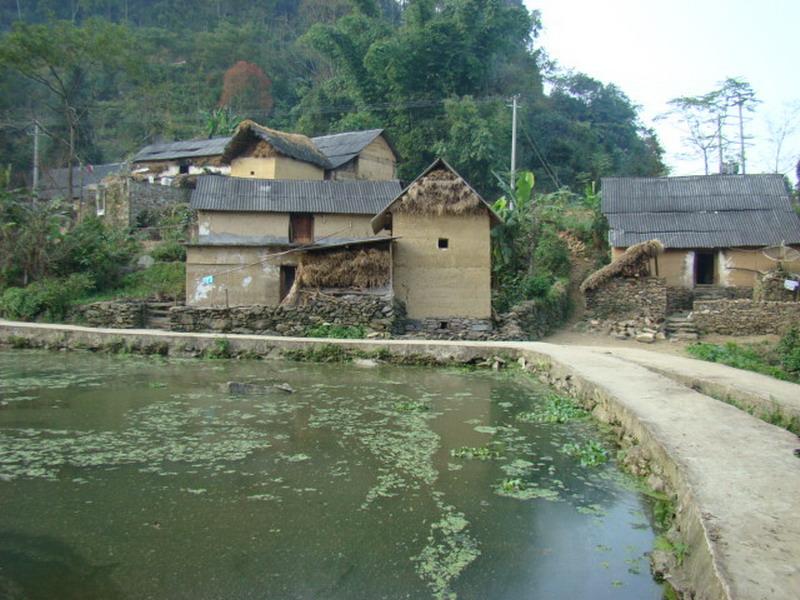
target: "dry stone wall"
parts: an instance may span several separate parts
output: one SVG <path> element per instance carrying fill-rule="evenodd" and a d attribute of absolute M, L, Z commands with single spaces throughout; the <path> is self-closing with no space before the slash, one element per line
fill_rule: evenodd
<path fill-rule="evenodd" d="M 174 331 L 296 336 L 306 336 L 309 329 L 327 324 L 334 326 L 348 327 L 363 326 L 369 337 L 387 337 L 396 330 L 398 321 L 403 317 L 403 310 L 390 295 L 343 294 L 339 295 L 322 294 L 311 292 L 301 292 L 298 304 L 289 306 L 273 306 L 257 305 L 226 308 L 204 307 L 175 307 L 170 310 L 170 329 Z"/>
<path fill-rule="evenodd" d="M 798 293 L 789 290 L 784 287 L 785 280 L 793 280 L 797 281 L 798 277 L 782 271 L 774 271 L 765 274 L 757 283 L 753 291 L 753 299 L 757 301 L 777 301 L 790 302 L 798 299 Z"/>
<path fill-rule="evenodd" d="M 78 320 L 84 321 L 89 325 L 93 327 L 126 329 L 141 328 L 145 325 L 146 304 L 139 301 L 110 301 L 94 303 L 80 307 L 77 314 Z"/>
<path fill-rule="evenodd" d="M 791 326 L 800 326 L 800 302 L 760 302 L 752 300 L 712 300 L 708 301 L 695 301 L 692 319 L 701 333 L 716 333 L 726 335 L 784 334 Z"/>
<path fill-rule="evenodd" d="M 587 318 L 599 320 L 636 320 L 651 323 L 659 323 L 665 319 L 667 308 L 667 287 L 663 278 L 615 278 L 595 289 L 587 291 L 586 296 Z"/>

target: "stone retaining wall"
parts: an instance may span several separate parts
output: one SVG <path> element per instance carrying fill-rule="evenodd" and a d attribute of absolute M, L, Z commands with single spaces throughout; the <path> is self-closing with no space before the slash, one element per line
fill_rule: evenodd
<path fill-rule="evenodd" d="M 614 278 L 598 288 L 586 292 L 587 318 L 601 320 L 641 320 L 642 322 L 659 323 L 665 319 L 667 312 L 667 287 L 663 278 Z"/>
<path fill-rule="evenodd" d="M 775 301 L 788 302 L 797 301 L 798 297 L 798 293 L 787 290 L 784 286 L 784 282 L 788 279 L 797 280 L 797 276 L 781 271 L 774 271 L 765 274 L 757 283 L 753 291 L 753 299 L 757 301 Z"/>
<path fill-rule="evenodd" d="M 310 292 L 301 292 L 298 304 L 290 306 L 269 306 L 259 305 L 224 308 L 202 307 L 175 307 L 170 310 L 170 327 L 172 331 L 195 332 L 212 332 L 246 334 L 295 336 L 306 336 L 309 329 L 326 324 L 345 327 L 364 326 L 367 335 L 387 337 L 396 329 L 397 323 L 404 311 L 391 295 L 346 294 L 333 295 Z"/>
<path fill-rule="evenodd" d="M 694 299 L 694 294 L 692 289 L 690 288 L 675 286 L 669 286 L 667 289 L 667 307 L 666 311 L 668 315 L 681 311 L 691 311 Z"/>
<path fill-rule="evenodd" d="M 80 307 L 77 311 L 78 318 L 93 327 L 127 329 L 141 328 L 145 326 L 146 303 L 138 301 L 109 301 L 95 303 Z"/>
<path fill-rule="evenodd" d="M 692 318 L 701 333 L 716 333 L 726 335 L 784 334 L 791 326 L 800 326 L 800 302 L 759 302 L 752 300 L 712 300 L 695 302 Z"/>

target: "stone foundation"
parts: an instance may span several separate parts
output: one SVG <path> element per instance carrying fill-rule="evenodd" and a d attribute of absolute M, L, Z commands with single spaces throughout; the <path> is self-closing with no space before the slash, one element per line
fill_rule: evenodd
<path fill-rule="evenodd" d="M 259 305 L 224 308 L 202 307 L 175 307 L 170 310 L 170 329 L 174 331 L 193 332 L 212 332 L 246 334 L 295 336 L 308 336 L 308 330 L 325 324 L 343 327 L 364 327 L 366 334 L 371 337 L 387 337 L 396 330 L 398 320 L 402 318 L 403 310 L 391 295 L 347 294 L 336 295 L 311 292 L 300 292 L 298 304 L 289 306 L 271 306 Z"/>
<path fill-rule="evenodd" d="M 716 333 L 726 335 L 735 335 L 784 334 L 791 326 L 800 326 L 800 302 L 759 302 L 752 300 L 715 300 L 711 301 L 695 301 L 692 319 L 701 333 Z"/>
<path fill-rule="evenodd" d="M 487 319 L 447 318 L 435 319 L 431 318 L 418 320 L 410 319 L 404 319 L 401 326 L 401 332 L 410 337 L 417 337 L 425 339 L 440 339 L 471 340 L 488 339 L 493 329 L 492 321 Z"/>
<path fill-rule="evenodd" d="M 692 288 L 669 286 L 667 289 L 667 307 L 666 311 L 668 315 L 676 312 L 685 311 L 690 311 L 692 308 L 694 300 L 694 294 Z"/>

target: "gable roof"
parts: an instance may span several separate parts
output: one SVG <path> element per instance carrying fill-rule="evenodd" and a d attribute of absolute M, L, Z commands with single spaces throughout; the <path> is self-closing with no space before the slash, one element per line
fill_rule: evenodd
<path fill-rule="evenodd" d="M 388 225 L 388 217 L 393 205 L 404 197 L 413 186 L 430 173 L 436 169 L 442 167 L 456 176 L 487 210 L 493 226 L 502 223 L 502 219 L 497 215 L 489 204 L 484 200 L 480 194 L 471 187 L 461 175 L 442 158 L 438 158 L 428 167 L 414 180 L 386 205 L 382 209 L 371 221 L 372 228 L 376 233 Z"/>
<path fill-rule="evenodd" d="M 800 243 L 800 219 L 793 209 L 781 175 L 773 174 L 753 175 L 723 175 L 647 178 L 602 178 L 602 211 L 610 222 L 609 240 L 612 247 L 626 247 L 654 239 L 660 240 L 666 248 L 712 248 Z"/>
<path fill-rule="evenodd" d="M 168 142 L 148 145 L 138 151 L 132 160 L 133 163 L 158 161 L 215 156 L 221 156 L 231 137 L 218 137 L 216 138 Z"/>
<path fill-rule="evenodd" d="M 316 147 L 327 157 L 333 169 L 339 168 L 359 155 L 361 151 L 378 137 L 384 134 L 385 129 L 373 129 L 369 130 L 347 132 L 322 136 L 311 138 Z M 392 151 L 396 156 L 396 152 L 390 143 L 386 140 Z"/>
<path fill-rule="evenodd" d="M 84 190 L 91 186 L 99 184 L 106 177 L 119 172 L 125 167 L 124 163 L 109 163 L 105 164 L 79 167 L 73 167 L 73 188 L 72 193 L 73 197 L 80 196 L 81 186 Z M 68 168 L 59 168 L 45 171 L 39 183 L 38 197 L 45 199 L 49 199 L 57 197 L 66 197 L 68 193 Z"/>
<path fill-rule="evenodd" d="M 317 148 L 312 140 L 306 136 L 301 134 L 283 132 L 262 126 L 249 119 L 241 122 L 225 147 L 222 157 L 223 162 L 228 163 L 241 153 L 253 139 L 263 140 L 270 144 L 276 151 L 285 156 L 316 165 L 324 169 L 330 168 L 330 163 L 324 154 Z"/>
<path fill-rule="evenodd" d="M 364 180 L 334 181 L 265 180 L 212 175 L 198 176 L 196 189 L 192 192 L 191 205 L 193 209 L 200 210 L 238 212 L 294 212 L 373 215 L 401 190 L 399 181 L 368 181 Z"/>

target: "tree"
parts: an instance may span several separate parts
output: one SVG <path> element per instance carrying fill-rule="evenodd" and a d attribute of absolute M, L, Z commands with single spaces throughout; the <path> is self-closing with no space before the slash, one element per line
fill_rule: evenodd
<path fill-rule="evenodd" d="M 742 174 L 746 174 L 745 142 L 744 123 L 744 111 L 753 112 L 756 105 L 761 102 L 757 98 L 755 92 L 750 84 L 743 79 L 729 78 L 719 84 L 719 89 L 714 93 L 723 101 L 726 108 L 735 108 L 737 112 L 739 129 L 740 161 Z"/>
<path fill-rule="evenodd" d="M 684 141 L 688 143 L 698 155 L 703 157 L 705 175 L 709 175 L 709 160 L 710 154 L 715 147 L 721 150 L 721 130 L 722 122 L 717 110 L 716 96 L 712 94 L 708 94 L 701 96 L 686 96 L 674 98 L 668 101 L 672 110 L 661 118 L 672 116 L 678 118 L 684 126 Z M 720 156 L 720 165 L 723 161 L 722 154 Z"/>
<path fill-rule="evenodd" d="M 240 60 L 226 71 L 223 78 L 223 88 L 219 106 L 224 107 L 236 112 L 244 113 L 255 110 L 262 111 L 264 115 L 273 107 L 273 101 L 270 91 L 272 85 L 271 81 L 260 67 L 252 63 Z"/>
<path fill-rule="evenodd" d="M 31 25 L 16 23 L 10 33 L 0 42 L 0 66 L 16 71 L 25 78 L 44 88 L 56 105 L 48 105 L 63 118 L 67 135 L 61 136 L 56 129 L 49 129 L 45 132 L 67 148 L 68 186 L 70 193 L 73 188 L 72 167 L 76 160 L 76 148 L 80 145 L 87 146 L 91 141 L 80 133 L 87 132 L 87 120 L 103 74 L 113 78 L 117 70 L 126 67 L 127 29 L 99 20 L 92 20 L 79 27 L 70 22 L 60 21 L 46 25 Z"/>

